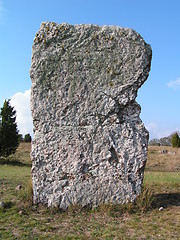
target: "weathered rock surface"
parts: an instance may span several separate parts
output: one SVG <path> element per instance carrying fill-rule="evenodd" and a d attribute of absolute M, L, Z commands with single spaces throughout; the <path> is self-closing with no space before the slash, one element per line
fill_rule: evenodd
<path fill-rule="evenodd" d="M 32 52 L 32 62 L 30 74 L 32 80 L 31 105 L 34 128 L 34 136 L 31 153 L 32 161 L 32 171 L 34 198 L 35 203 L 41 203 L 65 209 L 71 204 L 95 207 L 102 203 L 123 203 L 134 200 L 140 194 L 147 154 L 148 133 L 139 117 L 140 107 L 135 100 L 138 90 L 148 77 L 151 61 L 151 47 L 145 43 L 141 36 L 131 29 L 126 29 L 114 26 L 78 25 L 58 24 L 48 22 L 42 24 L 35 37 Z"/>

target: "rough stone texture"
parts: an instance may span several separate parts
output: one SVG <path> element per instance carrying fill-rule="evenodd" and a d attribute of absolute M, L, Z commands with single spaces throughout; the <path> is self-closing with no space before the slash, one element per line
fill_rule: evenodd
<path fill-rule="evenodd" d="M 58 24 L 48 22 L 42 24 L 35 37 L 32 52 L 32 63 L 30 73 L 32 81 L 31 105 L 34 128 L 34 138 L 32 144 L 32 171 L 34 198 L 34 203 L 41 203 L 65 209 L 71 204 L 77 204 L 83 206 L 95 207 L 102 203 L 123 203 L 134 200 L 140 194 L 147 154 L 148 133 L 139 117 L 140 107 L 136 102 L 137 91 L 148 77 L 151 61 L 151 46 L 145 43 L 141 36 L 133 30 L 114 26 L 78 25 Z"/>

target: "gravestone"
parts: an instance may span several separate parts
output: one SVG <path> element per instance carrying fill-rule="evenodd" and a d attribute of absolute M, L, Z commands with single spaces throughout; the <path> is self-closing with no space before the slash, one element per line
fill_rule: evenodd
<path fill-rule="evenodd" d="M 103 203 L 124 203 L 130 201 L 134 201 L 141 191 L 145 166 L 147 158 L 148 132 L 145 128 L 139 116 L 141 111 L 140 106 L 136 103 L 137 91 L 148 77 L 151 63 L 151 48 L 138 33 L 131 29 L 114 26 L 80 25 L 58 24 L 47 22 L 42 24 L 35 37 L 32 49 L 32 61 L 30 75 L 32 80 L 31 99 L 31 106 L 34 129 L 34 137 L 31 150 L 34 203 L 40 203 L 65 209 L 70 205 L 75 205 L 95 207 Z"/>

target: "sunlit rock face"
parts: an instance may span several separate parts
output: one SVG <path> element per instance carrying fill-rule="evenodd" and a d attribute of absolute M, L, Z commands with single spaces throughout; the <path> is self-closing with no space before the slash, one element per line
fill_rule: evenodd
<path fill-rule="evenodd" d="M 40 203 L 65 209 L 72 204 L 83 206 L 95 207 L 103 203 L 123 203 L 134 200 L 140 194 L 147 156 L 148 133 L 139 117 L 141 109 L 136 102 L 137 91 L 148 77 L 151 63 L 151 48 L 135 30 L 112 26 L 80 25 L 58 24 L 47 22 L 42 24 L 35 37 L 32 49 L 32 61 L 30 73 L 32 81 L 31 106 L 34 128 L 34 136 L 31 153 L 32 163 L 32 172 L 34 199 L 34 203 Z"/>

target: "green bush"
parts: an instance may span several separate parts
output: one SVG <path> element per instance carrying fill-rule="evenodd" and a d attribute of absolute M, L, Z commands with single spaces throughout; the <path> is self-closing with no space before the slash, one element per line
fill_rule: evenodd
<path fill-rule="evenodd" d="M 172 147 L 176 148 L 174 147 L 180 147 L 180 139 L 178 133 L 176 133 L 172 136 L 171 141 Z"/>
<path fill-rule="evenodd" d="M 30 134 L 26 134 L 24 137 L 24 142 L 31 142 L 32 139 L 31 138 Z"/>

